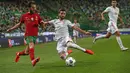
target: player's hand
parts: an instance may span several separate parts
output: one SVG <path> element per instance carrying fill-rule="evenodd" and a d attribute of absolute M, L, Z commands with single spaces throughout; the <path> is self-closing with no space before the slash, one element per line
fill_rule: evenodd
<path fill-rule="evenodd" d="M 104 22 L 105 18 L 104 17 L 101 18 Z"/>
<path fill-rule="evenodd" d="M 11 32 L 11 29 L 8 29 L 7 32 Z"/>
<path fill-rule="evenodd" d="M 89 32 L 84 33 L 87 35 L 93 35 Z"/>

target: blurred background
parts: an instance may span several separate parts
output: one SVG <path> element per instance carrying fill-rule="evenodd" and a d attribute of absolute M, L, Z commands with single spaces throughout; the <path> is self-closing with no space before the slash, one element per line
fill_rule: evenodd
<path fill-rule="evenodd" d="M 76 13 L 81 17 L 79 18 L 78 18 L 80 25 L 81 23 L 81 28 L 85 30 L 105 30 L 107 27 L 108 18 L 106 21 L 101 21 L 101 17 L 100 15 L 101 13 L 106 7 L 111 5 L 111 0 L 107 0 L 107 2 L 106 4 L 106 0 L 34 0 L 37 4 L 38 13 L 39 13 L 44 20 L 45 21 L 50 20 L 56 18 L 57 18 L 58 10 L 58 9 L 62 7 L 66 8 L 67 12 L 67 17 L 65 17 L 73 22 L 73 17 L 75 12 Z M 28 10 L 27 6 L 29 2 L 29 1 L 33 1 L 31 0 L 0 0 L 0 32 L 7 30 L 7 28 L 8 28 L 12 26 L 19 22 L 19 17 L 20 19 L 21 14 L 26 13 Z M 123 18 L 125 25 L 124 24 L 123 28 L 130 28 L 130 0 L 118 0 L 118 7 L 120 8 L 120 12 Z M 54 30 L 53 26 L 47 26 L 47 28 L 43 31 L 54 31 Z M 24 30 L 24 26 L 14 31 L 15 32 L 22 32 Z M 42 29 L 38 30 L 41 31 Z M 107 15 L 106 16 L 107 18 Z M 120 23 L 119 24 L 120 26 Z"/>

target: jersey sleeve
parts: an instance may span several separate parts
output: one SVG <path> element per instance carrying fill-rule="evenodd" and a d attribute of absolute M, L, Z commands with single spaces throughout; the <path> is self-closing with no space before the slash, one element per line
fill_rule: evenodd
<path fill-rule="evenodd" d="M 42 17 L 41 19 L 40 15 L 38 15 L 38 22 L 41 23 L 43 22 Z"/>
<path fill-rule="evenodd" d="M 23 14 L 20 18 L 20 22 L 23 23 L 24 23 L 24 16 Z"/>
<path fill-rule="evenodd" d="M 109 12 L 110 11 L 110 7 L 108 7 L 103 11 L 105 12 Z"/>
<path fill-rule="evenodd" d="M 73 24 L 68 20 L 67 19 L 67 23 L 69 27 L 73 27 L 75 25 Z"/>

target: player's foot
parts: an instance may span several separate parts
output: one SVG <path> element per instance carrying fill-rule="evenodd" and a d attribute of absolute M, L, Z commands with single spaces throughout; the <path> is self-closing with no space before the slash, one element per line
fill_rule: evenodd
<path fill-rule="evenodd" d="M 20 58 L 19 52 L 16 52 L 16 55 L 15 62 L 18 62 Z"/>
<path fill-rule="evenodd" d="M 93 40 L 93 44 L 97 41 L 96 36 Z"/>
<path fill-rule="evenodd" d="M 122 51 L 124 51 L 128 50 L 128 48 L 124 48 L 126 47 L 122 48 Z"/>
<path fill-rule="evenodd" d="M 32 61 L 32 65 L 35 66 L 38 61 L 39 63 L 40 57 L 37 58 L 33 60 Z"/>
<path fill-rule="evenodd" d="M 72 50 L 67 50 L 68 54 L 71 54 L 72 52 Z"/>
<path fill-rule="evenodd" d="M 91 50 L 86 49 L 85 53 L 87 53 L 91 55 L 93 55 L 95 53 Z"/>

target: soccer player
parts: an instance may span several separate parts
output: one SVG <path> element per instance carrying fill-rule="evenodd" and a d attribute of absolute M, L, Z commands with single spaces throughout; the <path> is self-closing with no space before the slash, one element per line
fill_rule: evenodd
<path fill-rule="evenodd" d="M 30 55 L 30 58 L 33 66 L 35 66 L 35 65 L 40 59 L 40 57 L 35 58 L 34 55 L 34 50 L 35 44 L 38 34 L 38 28 L 39 24 L 43 23 L 42 19 L 41 18 L 37 12 L 36 11 L 36 3 L 34 2 L 30 2 L 29 5 L 29 9 L 30 11 L 22 15 L 20 19 L 20 22 L 11 28 L 7 30 L 8 32 L 13 30 L 19 27 L 24 23 L 25 27 L 25 36 L 24 37 L 27 43 L 27 45 L 26 49 L 20 52 L 16 52 L 16 55 L 15 62 L 18 62 L 20 58 L 20 56 L 26 55 Z"/>
<path fill-rule="evenodd" d="M 79 32 L 75 30 L 73 30 L 73 39 L 75 44 L 76 42 L 76 41 L 79 35 Z M 80 28 L 80 24 L 78 23 L 77 19 L 74 19 L 74 23 L 73 24 L 78 27 Z"/>
<path fill-rule="evenodd" d="M 71 50 L 67 51 L 68 46 L 69 47 L 77 49 L 83 51 L 85 53 L 87 53 L 92 55 L 95 53 L 93 51 L 83 48 L 74 43 L 73 42 L 71 38 L 69 36 L 68 26 L 78 31 L 87 35 L 91 35 L 91 33 L 89 32 L 84 31 L 77 27 L 68 20 L 64 19 L 66 15 L 66 12 L 64 8 L 59 10 L 59 15 L 58 13 L 59 18 L 57 19 L 52 20 L 47 22 L 44 22 L 44 25 L 49 24 L 53 24 L 55 28 L 55 38 L 57 42 L 57 48 L 56 48 L 61 59 L 65 60 L 68 55 L 69 54 L 73 51 Z"/>
<path fill-rule="evenodd" d="M 123 45 L 122 41 L 120 37 L 120 33 L 117 26 L 117 21 L 119 17 L 120 22 L 123 24 L 124 24 L 121 17 L 120 18 L 119 12 L 119 8 L 115 5 L 117 5 L 117 1 L 116 0 L 112 0 L 111 4 L 113 5 L 111 6 L 106 8 L 101 14 L 102 20 L 105 20 L 104 15 L 106 13 L 108 13 L 109 19 L 108 27 L 107 32 L 107 34 L 105 35 L 101 35 L 94 38 L 93 42 L 97 42 L 95 41 L 102 38 L 108 38 L 113 34 L 117 35 L 116 36 L 116 39 L 122 51 L 126 50 L 129 48 L 125 48 Z"/>

